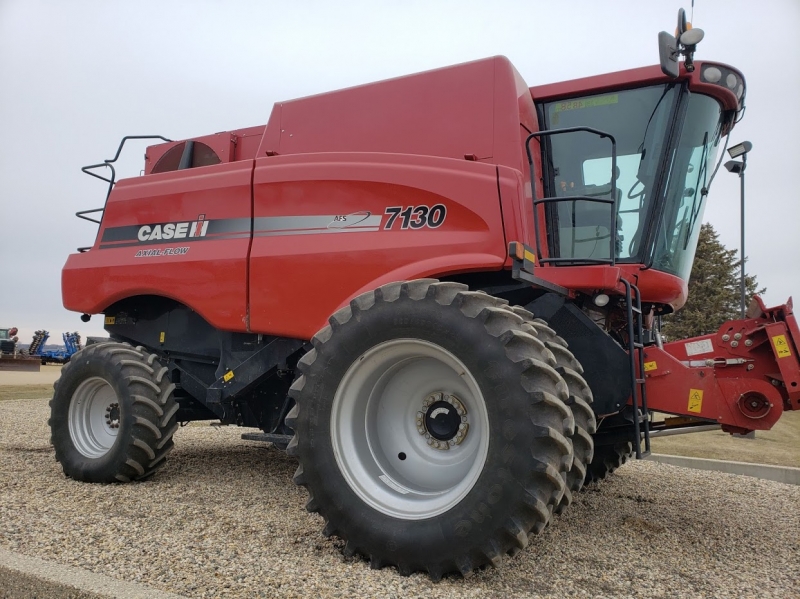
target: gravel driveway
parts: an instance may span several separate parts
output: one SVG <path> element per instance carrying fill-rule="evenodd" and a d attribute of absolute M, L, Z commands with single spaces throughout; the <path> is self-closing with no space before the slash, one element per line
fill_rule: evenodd
<path fill-rule="evenodd" d="M 193 597 L 500 597 L 507 596 L 800 597 L 800 487 L 729 475 L 688 470 L 649 462 L 628 464 L 609 479 L 579 495 L 569 510 L 522 552 L 499 568 L 482 570 L 467 580 L 452 577 L 435 584 L 422 575 L 401 578 L 393 568 L 373 572 L 362 559 L 345 559 L 338 551 L 341 542 L 321 536 L 322 519 L 305 511 L 306 493 L 291 482 L 296 461 L 271 447 L 240 440 L 243 429 L 190 425 L 176 433 L 176 447 L 164 468 L 148 483 L 105 486 L 77 483 L 64 477 L 50 447 L 47 400 L 0 401 L 0 547 Z"/>

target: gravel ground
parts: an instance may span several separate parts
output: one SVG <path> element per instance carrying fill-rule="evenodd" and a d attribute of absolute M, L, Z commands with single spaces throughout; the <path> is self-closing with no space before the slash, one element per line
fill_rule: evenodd
<path fill-rule="evenodd" d="M 628 464 L 610 478 L 580 494 L 570 509 L 522 552 L 496 569 L 481 570 L 469 579 L 449 578 L 434 584 L 421 574 L 402 578 L 391 568 L 373 572 L 362 559 L 345 559 L 339 552 L 340 541 L 321 536 L 322 519 L 303 510 L 306 493 L 291 482 L 295 460 L 270 447 L 240 440 L 241 429 L 190 425 L 176 433 L 176 447 L 164 468 L 148 483 L 105 486 L 74 482 L 63 476 L 50 448 L 47 400 L 2 401 L 0 412 L 0 547 L 192 597 L 351 597 L 355 596 L 452 597 L 638 596 L 647 597 L 800 597 L 800 487 L 730 475 L 695 471 L 647 462 Z"/>

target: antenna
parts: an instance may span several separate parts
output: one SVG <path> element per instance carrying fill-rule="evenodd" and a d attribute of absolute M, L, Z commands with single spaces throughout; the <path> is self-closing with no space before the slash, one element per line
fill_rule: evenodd
<path fill-rule="evenodd" d="M 680 70 L 678 60 L 680 56 L 684 56 L 684 66 L 687 72 L 694 71 L 693 56 L 697 45 L 704 37 L 703 29 L 693 28 L 687 22 L 685 11 L 682 7 L 678 12 L 678 23 L 675 36 L 663 31 L 659 34 L 659 51 L 661 67 L 663 73 L 673 78 L 678 77 Z M 692 12 L 693 10 L 694 0 L 692 0 Z"/>

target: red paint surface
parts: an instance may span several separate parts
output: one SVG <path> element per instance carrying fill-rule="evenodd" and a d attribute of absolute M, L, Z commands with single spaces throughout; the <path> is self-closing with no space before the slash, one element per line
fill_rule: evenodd
<path fill-rule="evenodd" d="M 135 258 L 136 246 L 101 250 L 97 244 L 90 252 L 70 256 L 63 273 L 63 298 L 67 309 L 96 314 L 118 299 L 139 294 L 165 295 L 185 303 L 219 328 L 309 338 L 334 310 L 349 301 L 354 295 L 388 281 L 510 267 L 506 246 L 512 239 L 534 245 L 531 184 L 524 147 L 525 137 L 538 126 L 533 99 L 596 93 L 614 87 L 633 87 L 667 80 L 656 66 L 531 89 L 505 57 L 493 58 L 276 104 L 266 125 L 194 138 L 216 149 L 222 164 L 121 181 L 110 196 L 98 239 L 108 227 L 194 220 L 204 213 L 207 219 L 354 214 L 363 211 L 382 216 L 388 206 L 445 205 L 449 214 L 439 229 L 291 235 L 245 239 L 190 241 L 187 255 Z M 645 300 L 678 306 L 685 302 L 686 283 L 676 277 L 630 264 L 613 267 L 538 268 L 537 275 L 575 290 L 619 292 L 619 275 L 637 283 Z M 175 142 L 148 147 L 147 172 L 170 147 Z M 704 85 L 727 103 L 734 94 L 720 87 Z M 699 87 L 700 64 L 694 74 L 681 74 Z M 534 151 L 535 172 L 541 172 L 539 151 Z M 180 247 L 188 243 L 171 242 L 158 247 Z M 543 196 L 540 181 L 535 181 L 537 198 Z"/>

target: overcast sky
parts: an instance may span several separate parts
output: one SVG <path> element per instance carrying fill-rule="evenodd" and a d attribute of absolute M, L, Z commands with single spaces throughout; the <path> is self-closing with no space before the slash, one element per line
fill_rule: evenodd
<path fill-rule="evenodd" d="M 499 54 L 509 57 L 530 86 L 658 63 L 657 32 L 674 30 L 677 11 L 682 5 L 690 12 L 691 0 L 616 0 L 440 2 L 433 1 L 355 2 L 118 1 L 0 0 L 0 261 L 0 327 L 19 326 L 21 341 L 29 342 L 34 329 L 45 328 L 60 342 L 60 332 L 78 330 L 83 334 L 103 334 L 99 317 L 87 326 L 61 306 L 60 271 L 68 254 L 94 241 L 96 227 L 74 217 L 74 211 L 102 206 L 104 185 L 80 172 L 80 167 L 112 157 L 121 137 L 130 134 L 158 134 L 177 139 L 266 123 L 274 102 Z M 794 186 L 800 166 L 800 1 L 695 0 L 694 24 L 707 32 L 695 58 L 726 62 L 744 71 L 748 86 L 746 116 L 731 136 L 731 144 L 748 139 L 754 144 L 747 168 L 747 267 L 767 289 L 767 304 L 783 303 L 793 292 L 800 299 L 800 196 Z M 732 250 L 739 247 L 739 190 L 737 177 L 720 168 L 704 218 L 720 232 L 722 242 Z M 143 145 L 131 149 L 122 174 L 136 175 L 142 167 Z"/>

